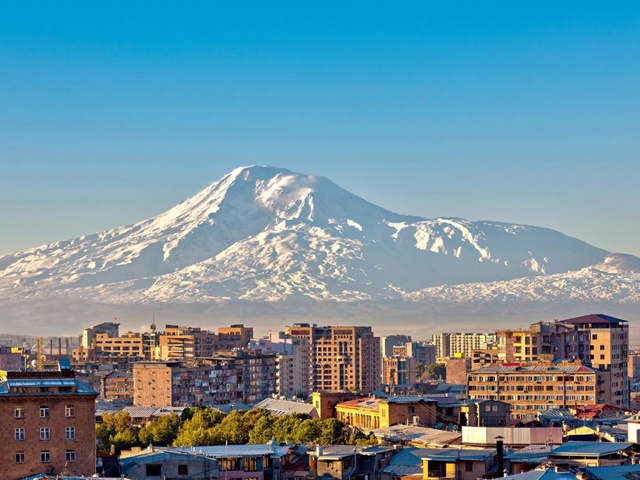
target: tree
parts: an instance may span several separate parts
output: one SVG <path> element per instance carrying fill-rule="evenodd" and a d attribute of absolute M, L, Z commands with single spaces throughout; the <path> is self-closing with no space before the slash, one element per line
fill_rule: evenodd
<path fill-rule="evenodd" d="M 291 433 L 293 441 L 297 443 L 318 443 L 322 434 L 322 426 L 323 420 L 319 419 L 306 419 L 296 425 Z"/>
<path fill-rule="evenodd" d="M 147 445 L 151 444 L 159 446 L 168 446 L 172 444 L 176 438 L 181 424 L 181 419 L 177 414 L 173 413 L 167 416 L 163 416 L 153 420 L 145 425 L 139 432 L 138 436 L 141 444 L 143 445 Z"/>
<path fill-rule="evenodd" d="M 253 428 L 249 434 L 249 444 L 264 444 L 268 442 L 274 438 L 273 430 L 273 426 L 274 418 L 269 414 L 261 417 L 257 420 Z"/>
<path fill-rule="evenodd" d="M 207 408 L 192 408 L 186 420 L 178 427 L 177 434 L 173 442 L 173 446 L 185 446 L 212 445 L 225 442 L 219 440 L 216 431 L 217 426 L 225 419 L 225 415 L 219 411 Z"/>
<path fill-rule="evenodd" d="M 321 431 L 321 435 L 318 443 L 328 445 L 339 444 L 343 442 L 343 438 L 345 425 L 340 421 L 333 418 L 323 420 Z"/>
<path fill-rule="evenodd" d="M 130 427 L 123 430 L 110 437 L 110 443 L 116 447 L 117 451 L 120 451 L 124 449 L 129 449 L 133 446 L 138 445 L 138 439 L 134 431 Z"/>
<path fill-rule="evenodd" d="M 444 364 L 435 363 L 429 365 L 424 368 L 423 378 L 429 380 L 446 380 L 446 365 Z"/>
<path fill-rule="evenodd" d="M 310 419 L 309 415 L 297 413 L 291 413 L 293 414 L 283 415 L 277 418 L 273 426 L 273 434 L 276 441 L 281 442 L 290 442 L 294 440 L 293 436 L 293 432 L 299 424 L 300 424 L 305 420 Z"/>

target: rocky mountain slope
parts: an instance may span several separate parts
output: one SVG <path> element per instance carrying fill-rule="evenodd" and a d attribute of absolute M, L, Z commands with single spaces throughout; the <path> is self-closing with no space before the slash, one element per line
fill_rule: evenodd
<path fill-rule="evenodd" d="M 109 304 L 199 304 L 242 301 L 278 303 L 303 300 L 315 302 L 377 302 L 383 301 L 456 303 L 567 300 L 639 302 L 640 271 L 637 257 L 615 255 L 550 229 L 488 221 L 473 222 L 455 218 L 424 219 L 396 214 L 365 201 L 323 178 L 298 174 L 282 169 L 254 166 L 239 168 L 163 214 L 136 224 L 18 252 L 0 257 L 0 297 L 6 301 L 49 298 L 64 298 Z"/>

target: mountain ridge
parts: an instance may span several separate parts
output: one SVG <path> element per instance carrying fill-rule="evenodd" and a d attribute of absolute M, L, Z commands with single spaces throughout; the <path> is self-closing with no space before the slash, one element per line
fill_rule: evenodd
<path fill-rule="evenodd" d="M 365 302 L 448 302 L 453 306 L 485 299 L 485 303 L 500 302 L 500 294 L 527 302 L 546 299 L 600 302 L 609 297 L 612 301 L 640 302 L 635 288 L 637 257 L 616 255 L 548 228 L 494 221 L 471 221 L 453 217 L 429 219 L 393 213 L 347 191 L 325 178 L 272 167 L 239 167 L 167 211 L 146 220 L 88 235 L 0 256 L 0 296 L 6 299 L 61 298 L 78 299 L 109 304 L 202 304 L 239 301 L 260 302 L 334 302 L 338 304 Z M 532 288 L 540 292 L 538 298 L 526 292 Z M 572 284 L 572 291 L 560 287 Z"/>

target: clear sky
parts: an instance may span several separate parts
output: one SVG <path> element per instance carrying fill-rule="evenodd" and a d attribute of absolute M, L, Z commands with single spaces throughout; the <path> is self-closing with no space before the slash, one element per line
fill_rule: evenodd
<path fill-rule="evenodd" d="M 98 2 L 4 2 L 0 7 L 0 254 L 129 224 L 160 213 L 241 165 L 266 164 L 327 177 L 346 189 L 392 211 L 426 217 L 456 216 L 473 220 L 489 219 L 550 227 L 608 250 L 640 255 L 640 4 L 633 2 L 553 1 L 481 2 Z"/>

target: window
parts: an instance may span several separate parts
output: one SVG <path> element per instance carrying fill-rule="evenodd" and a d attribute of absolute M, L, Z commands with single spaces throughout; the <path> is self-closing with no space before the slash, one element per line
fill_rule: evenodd
<path fill-rule="evenodd" d="M 604 360 L 605 359 L 605 355 L 603 354 L 600 355 L 600 360 Z"/>
<path fill-rule="evenodd" d="M 25 463 L 25 452 L 21 451 L 17 452 L 15 452 L 15 463 Z"/>
<path fill-rule="evenodd" d="M 255 457 L 245 457 L 244 460 L 244 471 L 252 472 L 253 471 L 257 471 L 258 469 L 258 465 L 257 458 Z"/>
<path fill-rule="evenodd" d="M 76 454 L 75 450 L 66 450 L 66 461 L 69 462 L 75 462 L 76 458 Z"/>
<path fill-rule="evenodd" d="M 188 465 L 184 464 L 179 464 L 178 467 L 178 475 L 184 475 L 184 476 L 188 475 Z"/>
<path fill-rule="evenodd" d="M 471 461 L 465 461 L 465 471 L 468 472 L 472 472 L 473 470 L 473 462 Z"/>
<path fill-rule="evenodd" d="M 49 407 L 47 406 L 41 406 L 39 410 L 40 414 L 40 418 L 48 418 L 50 415 Z"/>
<path fill-rule="evenodd" d="M 74 417 L 75 415 L 75 409 L 74 405 L 66 405 L 65 408 L 65 417 Z"/>
<path fill-rule="evenodd" d="M 74 440 L 75 438 L 75 427 L 66 427 L 65 430 L 65 439 L 70 440 Z"/>
<path fill-rule="evenodd" d="M 44 450 L 40 452 L 40 461 L 43 463 L 49 463 L 50 461 L 50 451 L 46 450 Z"/>
<path fill-rule="evenodd" d="M 16 406 L 14 410 L 14 417 L 17 418 L 24 418 L 24 407 L 22 406 Z"/>
<path fill-rule="evenodd" d="M 162 474 L 162 465 L 160 464 L 147 464 L 146 467 L 146 476 L 155 476 L 160 477 Z"/>
<path fill-rule="evenodd" d="M 43 441 L 50 440 L 50 428 L 46 427 L 42 427 L 44 428 L 40 428 L 40 440 L 45 440 Z"/>
<path fill-rule="evenodd" d="M 603 351 L 605 350 L 605 345 L 600 345 L 600 350 Z"/>
<path fill-rule="evenodd" d="M 15 431 L 15 440 L 20 441 L 24 441 L 25 439 L 25 428 L 16 428 Z"/>

